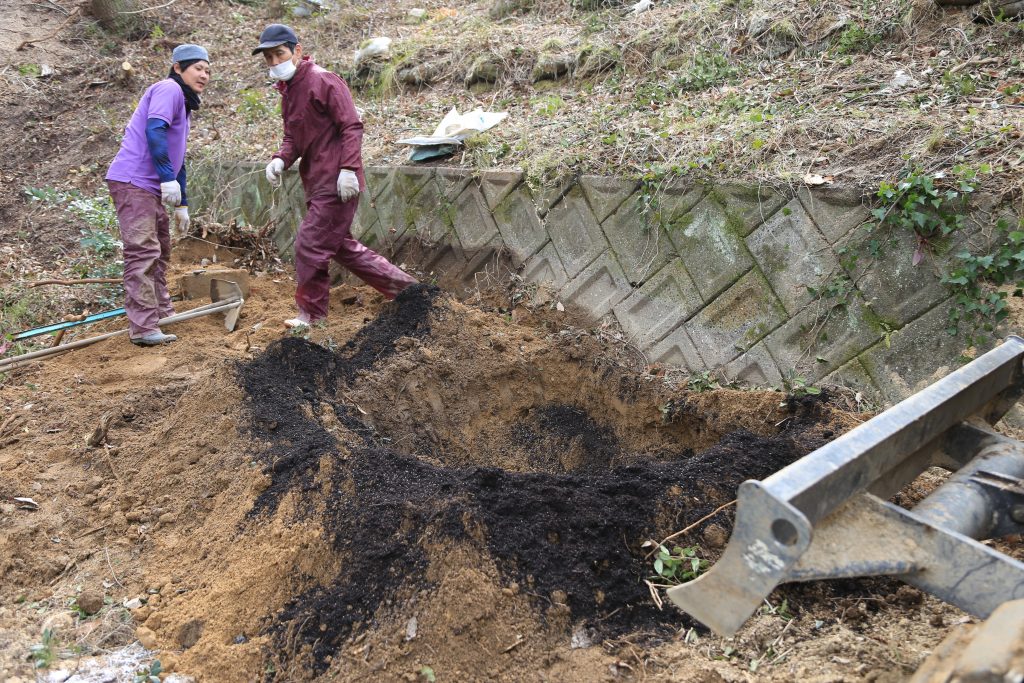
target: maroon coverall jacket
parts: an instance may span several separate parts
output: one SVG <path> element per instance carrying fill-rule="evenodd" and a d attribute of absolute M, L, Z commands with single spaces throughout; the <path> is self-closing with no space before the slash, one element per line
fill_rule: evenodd
<path fill-rule="evenodd" d="M 284 124 L 284 139 L 279 151 L 272 156 L 283 160 L 287 169 L 301 156 L 299 171 L 307 197 L 336 194 L 336 184 L 339 171 L 345 169 L 355 171 L 360 181 L 360 190 L 365 190 L 361 152 L 363 126 L 345 81 L 335 74 L 316 65 L 308 55 L 301 60 L 293 77 L 288 81 L 280 81 L 275 85 L 282 94 L 282 116 Z"/>
<path fill-rule="evenodd" d="M 342 169 L 354 171 L 358 177 L 360 190 L 366 190 L 360 153 L 363 128 L 346 83 L 340 77 L 318 66 L 307 56 L 301 60 L 293 77 L 276 85 L 282 94 L 283 143 L 274 157 L 282 159 L 287 169 L 301 156 L 299 170 L 306 197 L 307 211 L 295 240 L 295 253 L 297 286 L 295 298 L 299 309 L 313 321 L 326 317 L 329 297 L 329 263 L 334 259 L 391 300 L 416 280 L 352 237 L 350 230 L 360 197 L 343 202 L 337 197 L 337 178 Z"/>

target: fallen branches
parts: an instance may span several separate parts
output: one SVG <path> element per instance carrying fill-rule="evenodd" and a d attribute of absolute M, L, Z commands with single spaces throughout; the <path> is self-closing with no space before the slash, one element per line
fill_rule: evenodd
<path fill-rule="evenodd" d="M 79 279 L 47 279 L 39 280 L 27 283 L 28 287 L 32 288 L 45 285 L 68 285 L 91 284 L 120 284 L 124 280 L 121 278 L 83 278 Z"/>
<path fill-rule="evenodd" d="M 654 554 L 659 547 L 670 541 L 691 531 L 704 522 L 712 518 L 719 513 L 728 508 L 736 504 L 736 499 L 720 506 L 711 512 L 683 529 L 672 534 L 663 539 L 659 544 L 655 545 L 653 550 L 647 556 L 648 558 Z"/>
<path fill-rule="evenodd" d="M 994 64 L 1000 62 L 1000 59 L 994 57 L 981 59 L 983 58 L 974 57 L 953 67 L 948 70 L 948 74 L 954 74 L 969 66 L 980 66 Z"/>

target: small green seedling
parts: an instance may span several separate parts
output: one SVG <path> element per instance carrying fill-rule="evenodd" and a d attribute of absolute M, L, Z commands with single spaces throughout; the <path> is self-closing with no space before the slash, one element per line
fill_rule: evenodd
<path fill-rule="evenodd" d="M 712 376 L 710 371 L 704 371 L 690 377 L 687 384 L 689 390 L 699 393 L 721 388 L 719 384 Z"/>
<path fill-rule="evenodd" d="M 57 643 L 55 635 L 52 629 L 47 628 L 43 631 L 41 643 L 31 646 L 30 652 L 35 668 L 40 669 L 45 669 L 50 667 L 56 659 L 57 655 L 56 649 Z"/>
<path fill-rule="evenodd" d="M 821 389 L 810 384 L 804 377 L 797 375 L 793 369 L 790 369 L 787 377 L 783 379 L 786 390 L 793 396 L 800 397 L 810 395 L 817 395 L 821 394 Z"/>
<path fill-rule="evenodd" d="M 784 599 L 779 605 L 775 606 L 770 603 L 766 600 L 764 606 L 761 607 L 760 612 L 767 615 L 774 615 L 787 622 L 793 620 L 794 616 L 790 610 L 787 599 Z"/>
<path fill-rule="evenodd" d="M 71 597 L 68 601 L 68 609 L 76 613 L 79 619 L 86 619 L 89 615 L 85 611 L 78 603 L 76 597 Z"/>
<path fill-rule="evenodd" d="M 656 579 L 660 579 L 674 585 L 688 582 L 696 578 L 706 571 L 711 564 L 699 555 L 699 547 L 695 546 L 682 547 L 676 546 L 671 551 L 665 546 L 659 543 L 653 564 Z"/>
<path fill-rule="evenodd" d="M 162 671 L 162 666 L 160 660 L 154 660 L 151 664 L 148 669 L 143 669 L 136 673 L 133 679 L 133 683 L 160 683 L 161 680 L 159 675 Z"/>

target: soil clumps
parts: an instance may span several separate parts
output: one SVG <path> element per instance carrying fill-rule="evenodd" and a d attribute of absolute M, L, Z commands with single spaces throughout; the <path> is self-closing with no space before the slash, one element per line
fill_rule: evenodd
<path fill-rule="evenodd" d="M 459 450 L 440 435 L 421 453 L 401 451 L 394 437 L 362 422 L 358 410 L 346 401 L 359 375 L 392 358 L 399 347 L 430 334 L 432 318 L 445 318 L 447 306 L 434 306 L 436 291 L 421 286 L 404 294 L 346 344 L 334 352 L 299 338 L 283 338 L 255 360 L 239 365 L 238 374 L 247 395 L 250 434 L 265 445 L 258 455 L 270 484 L 259 494 L 247 519 L 275 513 L 286 496 L 301 501 L 295 514 L 322 527 L 339 571 L 326 582 L 307 577 L 308 586 L 264 626 L 275 642 L 273 671 L 294 671 L 300 657 L 316 675 L 329 669 L 342 647 L 361 631 L 379 628 L 386 612 L 405 612 L 417 594 L 438 588 L 428 577 L 429 559 L 435 548 L 456 545 L 481 558 L 492 558 L 502 584 L 523 591 L 545 622 L 568 638 L 573 628 L 593 643 L 638 630 L 667 635 L 689 620 L 679 614 L 660 611 L 650 599 L 642 542 L 692 522 L 730 499 L 743 479 L 765 477 L 826 440 L 808 432 L 822 420 L 823 397 L 792 402 L 787 428 L 769 437 L 738 429 L 697 455 L 683 442 L 652 460 L 620 442 L 613 427 L 598 420 L 579 405 L 548 403 L 515 412 L 523 417 L 491 429 L 506 436 L 487 445 L 475 439 L 476 463 L 503 460 L 498 451 L 511 443 L 529 472 L 468 463 L 458 456 L 448 463 L 445 455 Z M 704 523 L 696 533 L 712 523 L 730 524 L 724 513 Z"/>
<path fill-rule="evenodd" d="M 894 587 L 868 582 L 782 589 L 734 640 L 714 638 L 668 606 L 657 611 L 644 581 L 653 573 L 643 542 L 665 538 L 733 499 L 738 482 L 772 472 L 858 423 L 841 394 L 798 398 L 771 391 L 687 391 L 645 371 L 632 350 L 602 330 L 571 327 L 556 312 L 533 311 L 528 321 L 466 305 L 424 286 L 388 303 L 366 287 L 336 291 L 327 324 L 284 336 L 279 321 L 292 312 L 293 283 L 255 279 L 239 331 L 226 335 L 217 320 L 196 319 L 174 329 L 187 343 L 148 351 L 106 342 L 24 370 L 3 391 L 7 412 L 17 416 L 0 452 L 3 495 L 34 497 L 39 511 L 0 504 L 0 624 L 16 625 L 22 653 L 38 640 L 38 628 L 55 624 L 58 642 L 103 652 L 142 641 L 165 668 L 207 681 L 302 680 L 323 676 L 341 680 L 415 681 L 426 667 L 445 681 L 608 680 L 641 676 L 670 681 L 744 675 L 753 660 L 774 681 L 850 673 L 831 648 L 861 643 L 848 659 L 885 672 L 892 643 L 910 643 L 904 671 L 913 667 L 958 615 L 926 595 L 920 606 L 887 600 Z M 677 540 L 713 562 L 733 526 L 729 508 Z M 105 442 L 90 448 L 83 438 L 112 413 Z M 793 664 L 765 660 L 768 645 L 793 651 Z M 28 662 L 0 659 L 0 670 L 20 675 Z M 94 606 L 104 604 L 93 616 L 69 612 L 66 605 Z M 908 627 L 908 610 L 925 616 Z"/>

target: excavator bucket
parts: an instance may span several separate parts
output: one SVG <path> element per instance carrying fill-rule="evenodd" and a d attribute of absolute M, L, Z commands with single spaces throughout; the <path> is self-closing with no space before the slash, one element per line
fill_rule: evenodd
<path fill-rule="evenodd" d="M 742 483 L 738 491 L 735 529 L 722 556 L 709 572 L 692 581 L 667 590 L 673 603 L 721 635 L 733 635 L 780 583 L 834 578 L 882 575 L 894 576 L 984 619 L 1006 601 L 1024 598 L 1024 564 L 979 541 L 1024 532 L 1024 443 L 998 434 L 991 428 L 1024 394 L 1024 339 L 1013 336 L 993 350 L 766 479 Z M 910 511 L 887 500 L 931 465 L 952 471 L 948 480 Z"/>

